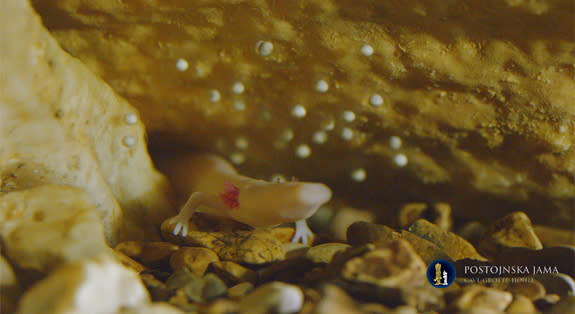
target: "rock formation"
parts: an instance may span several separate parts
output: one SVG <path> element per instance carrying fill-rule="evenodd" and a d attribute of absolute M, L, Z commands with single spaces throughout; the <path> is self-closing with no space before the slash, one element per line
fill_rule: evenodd
<path fill-rule="evenodd" d="M 376 199 L 369 207 L 398 209 L 404 201 L 445 201 L 452 205 L 457 216 L 485 219 L 498 216 L 500 211 L 527 210 L 535 221 L 571 225 L 575 188 L 575 143 L 574 17 L 571 1 L 473 1 L 454 2 L 415 0 L 391 2 L 332 0 L 275 2 L 214 0 L 198 2 L 84 1 L 36 0 L 35 7 L 58 42 L 139 109 L 155 149 L 209 149 L 228 157 L 248 173 L 269 177 L 273 173 L 329 182 L 338 195 L 357 200 Z"/>

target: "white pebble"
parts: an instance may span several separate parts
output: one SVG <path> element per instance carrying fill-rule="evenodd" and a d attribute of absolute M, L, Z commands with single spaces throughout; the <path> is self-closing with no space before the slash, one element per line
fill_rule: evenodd
<path fill-rule="evenodd" d="M 354 112 L 349 110 L 345 110 L 342 115 L 344 120 L 347 122 L 353 122 L 355 120 L 356 116 Z"/>
<path fill-rule="evenodd" d="M 374 51 L 373 47 L 367 44 L 366 44 L 361 47 L 361 51 L 362 55 L 367 56 L 371 56 L 374 52 Z"/>
<path fill-rule="evenodd" d="M 366 178 L 366 171 L 362 168 L 356 168 L 358 169 L 354 169 L 351 173 L 351 177 L 354 181 L 359 182 L 363 182 Z"/>
<path fill-rule="evenodd" d="M 373 106 L 379 107 L 380 106 L 383 104 L 383 99 L 381 95 L 377 94 L 372 94 L 374 95 L 370 96 L 369 103 Z"/>
<path fill-rule="evenodd" d="M 238 165 L 243 164 L 245 161 L 245 156 L 243 153 L 239 152 L 235 152 L 231 154 L 229 158 L 232 163 Z"/>
<path fill-rule="evenodd" d="M 180 58 L 181 59 L 178 59 L 176 63 L 176 67 L 179 71 L 183 72 L 187 70 L 189 67 L 189 66 L 188 62 L 184 59 Z"/>
<path fill-rule="evenodd" d="M 296 156 L 303 159 L 308 158 L 311 154 L 311 149 L 308 145 L 304 144 L 300 144 L 296 149 Z"/>
<path fill-rule="evenodd" d="M 236 101 L 233 105 L 235 110 L 240 111 L 241 111 L 245 110 L 245 106 L 246 107 L 244 102 L 240 100 Z"/>
<path fill-rule="evenodd" d="M 291 113 L 293 117 L 297 118 L 301 118 L 305 117 L 307 112 L 305 107 L 301 105 L 298 105 L 294 106 Z"/>
<path fill-rule="evenodd" d="M 329 88 L 329 87 L 328 83 L 324 80 L 319 80 L 316 84 L 316 91 L 323 93 L 327 92 Z"/>
<path fill-rule="evenodd" d="M 394 157 L 394 163 L 399 167 L 403 167 L 407 165 L 408 161 L 407 157 L 403 154 L 399 154 Z"/>
<path fill-rule="evenodd" d="M 269 56 L 273 51 L 273 45 L 271 42 L 267 41 L 258 41 L 256 44 L 256 51 L 259 55 L 264 56 Z"/>
<path fill-rule="evenodd" d="M 128 135 L 124 137 L 122 142 L 123 142 L 124 145 L 128 147 L 133 147 L 136 143 L 136 138 L 134 136 Z"/>
<path fill-rule="evenodd" d="M 322 122 L 321 125 L 324 130 L 329 131 L 333 130 L 335 127 L 335 121 L 333 119 L 329 119 Z"/>
<path fill-rule="evenodd" d="M 312 139 L 314 143 L 319 144 L 324 144 L 327 140 L 327 133 L 324 131 L 318 131 L 316 132 L 315 132 Z"/>
<path fill-rule="evenodd" d="M 245 86 L 241 82 L 237 82 L 233 84 L 232 89 L 233 93 L 238 94 L 242 94 L 245 90 Z"/>
<path fill-rule="evenodd" d="M 214 89 L 210 91 L 210 101 L 212 102 L 216 102 L 220 101 L 221 97 L 221 93 L 220 95 L 219 91 Z"/>
<path fill-rule="evenodd" d="M 247 149 L 249 145 L 249 142 L 247 138 L 243 136 L 239 136 L 235 141 L 235 145 L 238 149 L 243 150 Z"/>
<path fill-rule="evenodd" d="M 391 136 L 389 140 L 389 144 L 392 149 L 397 150 L 401 148 L 402 144 L 402 142 L 400 138 L 396 136 Z"/>
<path fill-rule="evenodd" d="M 125 115 L 125 122 L 130 125 L 136 124 L 138 120 L 137 116 L 136 115 L 132 113 L 129 113 Z"/>
<path fill-rule="evenodd" d="M 281 133 L 280 137 L 284 142 L 288 142 L 292 140 L 294 136 L 294 134 L 292 130 L 290 129 L 286 129 Z"/>
<path fill-rule="evenodd" d="M 353 139 L 354 133 L 352 129 L 348 128 L 343 128 L 341 132 L 341 136 L 344 140 L 348 141 L 352 139 Z"/>

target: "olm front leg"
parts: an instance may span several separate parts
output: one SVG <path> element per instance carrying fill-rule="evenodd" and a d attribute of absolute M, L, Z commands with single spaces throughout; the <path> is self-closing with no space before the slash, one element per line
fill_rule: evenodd
<path fill-rule="evenodd" d="M 193 192 L 190 196 L 180 211 L 178 215 L 174 217 L 169 220 L 170 223 L 175 223 L 175 226 L 173 232 L 174 235 L 179 235 L 186 236 L 189 230 L 189 221 L 192 217 L 197 209 L 201 206 L 205 206 L 217 210 L 221 210 L 222 206 L 226 206 L 221 201 L 219 196 L 200 192 Z"/>
<path fill-rule="evenodd" d="M 301 241 L 302 244 L 307 245 L 308 243 L 308 238 L 311 238 L 313 235 L 312 231 L 309 228 L 307 224 L 306 219 L 303 219 L 296 222 L 295 223 L 295 232 L 293 237 L 292 240 L 293 243 L 297 243 Z"/>

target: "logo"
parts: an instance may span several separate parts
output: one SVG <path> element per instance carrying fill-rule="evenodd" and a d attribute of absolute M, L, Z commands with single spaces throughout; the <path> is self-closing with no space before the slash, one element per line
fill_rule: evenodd
<path fill-rule="evenodd" d="M 456 275 L 454 266 L 449 262 L 445 260 L 434 260 L 429 266 L 427 270 L 427 276 L 429 283 L 433 286 L 437 288 L 445 288 L 449 286 L 454 282 Z"/>

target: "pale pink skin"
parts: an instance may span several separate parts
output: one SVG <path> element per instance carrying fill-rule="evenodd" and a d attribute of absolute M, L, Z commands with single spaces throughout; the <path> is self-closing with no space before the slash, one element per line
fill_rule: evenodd
<path fill-rule="evenodd" d="M 313 235 L 307 226 L 306 219 L 313 215 L 318 208 L 330 200 L 332 195 L 331 191 L 326 185 L 319 183 L 299 182 L 295 181 L 278 183 L 259 180 L 240 175 L 227 161 L 214 155 L 198 155 L 186 158 L 186 172 L 179 169 L 167 174 L 171 180 L 177 180 L 176 185 L 189 187 L 190 196 L 178 215 L 170 219 L 175 225 L 174 234 L 186 235 L 188 230 L 188 222 L 196 211 L 227 217 L 254 227 L 267 227 L 292 222 L 296 222 L 296 231 L 291 242 L 301 242 L 307 244 L 308 238 Z M 221 196 L 227 184 L 231 183 L 239 189 L 238 207 L 233 208 Z"/>

